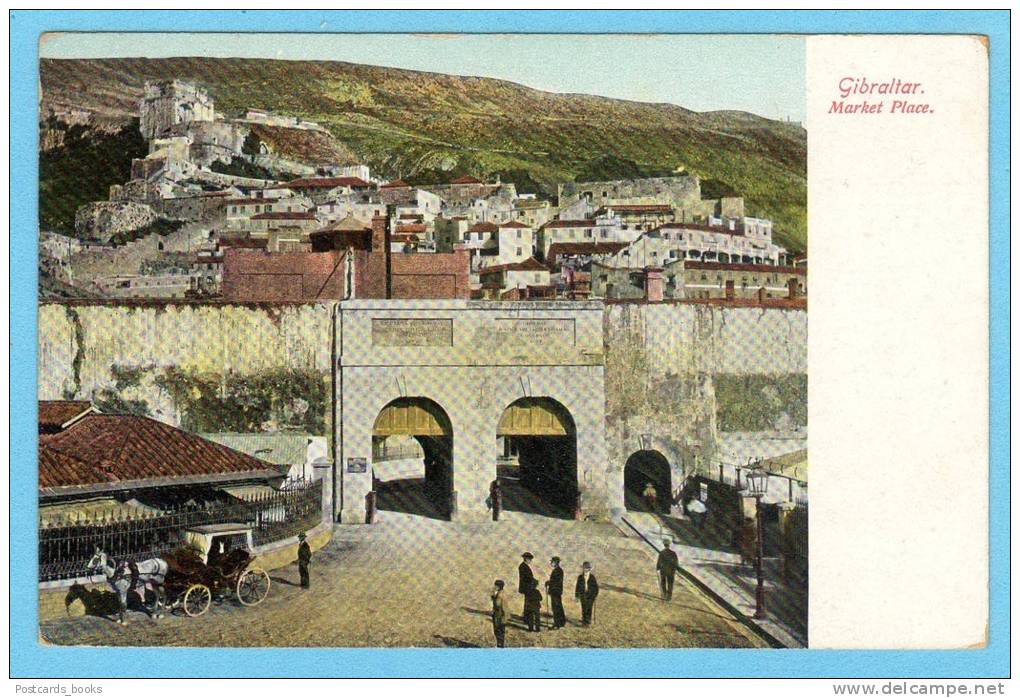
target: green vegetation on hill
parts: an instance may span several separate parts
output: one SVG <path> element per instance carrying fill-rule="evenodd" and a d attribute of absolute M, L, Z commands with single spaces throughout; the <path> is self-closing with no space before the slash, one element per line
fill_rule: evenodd
<path fill-rule="evenodd" d="M 62 146 L 40 152 L 39 169 L 40 186 L 39 213 L 41 229 L 68 235 L 74 235 L 75 212 L 81 206 L 90 202 L 108 199 L 110 185 L 123 183 L 129 179 L 132 158 L 145 157 L 147 146 L 137 128 L 137 121 L 113 132 L 77 125 L 67 128 Z"/>
<path fill-rule="evenodd" d="M 77 107 L 108 115 L 134 116 L 145 80 L 179 78 L 206 86 L 221 113 L 238 114 L 248 108 L 264 109 L 317 121 L 328 129 L 343 148 L 385 178 L 399 176 L 415 184 L 446 182 L 460 174 L 516 181 L 523 190 L 552 195 L 561 181 L 662 175 L 684 170 L 710 182 L 709 193 L 734 192 L 745 197 L 748 214 L 774 219 L 777 240 L 797 252 L 806 248 L 806 132 L 800 126 L 740 112 L 693 112 L 674 105 L 631 102 L 587 95 L 546 93 L 502 80 L 456 76 L 335 62 L 197 58 L 161 59 L 42 60 L 41 75 L 44 105 L 57 109 Z"/>

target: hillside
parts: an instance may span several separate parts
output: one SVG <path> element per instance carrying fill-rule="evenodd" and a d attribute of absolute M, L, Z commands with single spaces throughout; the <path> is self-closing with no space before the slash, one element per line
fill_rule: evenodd
<path fill-rule="evenodd" d="M 506 81 L 428 73 L 337 62 L 193 58 L 160 59 L 41 60 L 42 110 L 86 109 L 110 120 L 134 117 L 145 80 L 178 78 L 204 85 L 216 102 L 217 110 L 231 116 L 253 107 L 315 120 L 329 129 L 343 147 L 383 176 L 400 176 L 415 184 L 445 182 L 463 173 L 487 178 L 496 174 L 518 183 L 521 191 L 555 192 L 556 183 L 567 180 L 659 175 L 683 169 L 701 176 L 707 193 L 735 192 L 745 196 L 749 213 L 774 219 L 777 240 L 798 252 L 806 247 L 806 132 L 799 126 L 740 112 L 693 112 L 674 105 L 631 102 L 587 95 L 546 93 Z M 124 159 L 110 154 L 110 163 Z"/>

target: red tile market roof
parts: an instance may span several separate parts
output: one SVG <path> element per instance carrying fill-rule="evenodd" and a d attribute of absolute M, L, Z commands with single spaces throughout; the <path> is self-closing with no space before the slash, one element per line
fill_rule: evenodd
<path fill-rule="evenodd" d="M 87 401 L 80 401 L 61 400 L 57 401 L 40 401 L 38 411 L 38 423 L 40 431 L 55 430 L 62 428 L 67 424 L 91 411 L 91 403 Z"/>
<path fill-rule="evenodd" d="M 42 434 L 39 438 L 39 490 L 54 494 L 77 491 L 104 491 L 163 485 L 273 477 L 279 476 L 279 471 L 273 465 L 182 430 L 146 417 L 130 415 L 102 415 L 93 413 L 87 415 L 62 431 L 54 434 Z"/>

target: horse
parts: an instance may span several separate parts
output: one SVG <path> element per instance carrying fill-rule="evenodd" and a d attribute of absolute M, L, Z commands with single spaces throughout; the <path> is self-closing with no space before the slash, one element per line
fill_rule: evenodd
<path fill-rule="evenodd" d="M 103 573 L 108 584 L 118 596 L 119 601 L 118 624 L 125 624 L 124 614 L 127 609 L 129 591 L 133 592 L 139 597 L 142 606 L 149 616 L 157 619 L 162 617 L 163 597 L 163 583 L 168 570 L 168 564 L 160 558 L 153 558 L 137 563 L 122 562 L 115 564 L 98 545 L 93 556 L 86 567 L 90 571 L 98 570 Z M 146 606 L 146 591 L 153 591 L 155 598 L 152 608 Z"/>

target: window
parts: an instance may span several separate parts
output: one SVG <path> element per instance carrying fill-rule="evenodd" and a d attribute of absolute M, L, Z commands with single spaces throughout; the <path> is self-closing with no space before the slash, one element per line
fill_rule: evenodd
<path fill-rule="evenodd" d="M 522 249 L 521 247 L 517 247 L 516 250 L 516 254 L 517 256 L 521 256 L 522 254 Z"/>
<path fill-rule="evenodd" d="M 590 238 L 594 237 L 593 236 L 593 231 L 589 229 L 585 231 L 585 237 Z"/>
<path fill-rule="evenodd" d="M 516 232 L 516 236 L 519 240 L 520 239 L 522 234 L 520 229 L 519 228 Z"/>

